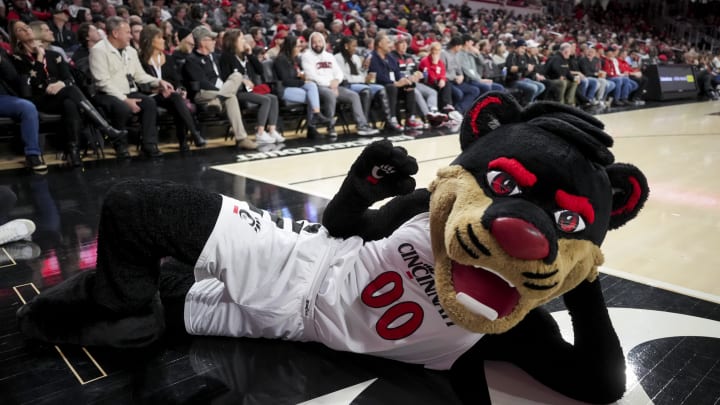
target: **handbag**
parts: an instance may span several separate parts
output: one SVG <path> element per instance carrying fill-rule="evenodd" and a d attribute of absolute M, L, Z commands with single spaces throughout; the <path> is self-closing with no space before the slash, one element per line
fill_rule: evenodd
<path fill-rule="evenodd" d="M 264 83 L 257 85 L 253 87 L 252 91 L 253 93 L 263 95 L 271 93 L 271 89 L 269 85 Z"/>

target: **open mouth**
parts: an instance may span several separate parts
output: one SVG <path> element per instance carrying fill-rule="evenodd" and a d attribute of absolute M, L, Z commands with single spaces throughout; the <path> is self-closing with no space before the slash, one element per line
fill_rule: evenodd
<path fill-rule="evenodd" d="M 490 269 L 460 264 L 453 261 L 451 266 L 452 278 L 456 293 L 456 300 L 472 312 L 493 321 L 506 316 L 510 314 L 519 302 L 520 295 L 514 285 Z"/>

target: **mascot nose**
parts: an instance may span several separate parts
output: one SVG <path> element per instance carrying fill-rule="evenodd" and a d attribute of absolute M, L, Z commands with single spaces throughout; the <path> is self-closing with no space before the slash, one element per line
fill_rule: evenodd
<path fill-rule="evenodd" d="M 526 260 L 537 260 L 545 258 L 549 253 L 549 242 L 543 233 L 530 223 L 522 219 L 509 217 L 502 217 L 492 220 L 490 232 L 506 253 L 515 258 Z"/>

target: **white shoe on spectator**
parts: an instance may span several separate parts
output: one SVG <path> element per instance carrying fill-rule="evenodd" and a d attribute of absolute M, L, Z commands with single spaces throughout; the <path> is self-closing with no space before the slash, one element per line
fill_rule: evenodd
<path fill-rule="evenodd" d="M 461 121 L 463 120 L 463 116 L 457 111 L 452 111 L 448 113 L 448 117 L 452 120 L 457 121 Z"/>
<path fill-rule="evenodd" d="M 31 220 L 25 219 L 15 219 L 0 226 L 0 245 L 29 238 L 34 232 L 36 228 L 35 224 Z"/>
<path fill-rule="evenodd" d="M 270 132 L 270 136 L 274 139 L 275 143 L 282 143 L 286 141 L 286 138 L 281 135 L 278 131 L 274 130 Z"/>
<path fill-rule="evenodd" d="M 273 144 L 276 142 L 274 137 L 271 135 L 265 132 L 259 132 L 256 137 L 256 143 L 260 145 L 265 144 Z"/>
<path fill-rule="evenodd" d="M 376 135 L 379 131 L 376 129 L 367 124 L 363 125 L 358 127 L 358 135 L 363 136 Z"/>

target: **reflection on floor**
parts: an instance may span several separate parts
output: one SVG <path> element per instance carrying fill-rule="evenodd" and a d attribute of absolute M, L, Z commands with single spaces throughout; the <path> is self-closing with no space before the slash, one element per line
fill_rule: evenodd
<path fill-rule="evenodd" d="M 23 172 L 0 172 L 0 184 L 11 186 L 19 198 L 9 217 L 29 217 L 39 226 L 32 240 L 42 253 L 36 259 L 32 245 L 0 250 L 0 390 L 3 404 L 46 403 L 209 403 L 286 404 L 304 403 L 387 404 L 395 403 L 442 404 L 458 403 L 444 375 L 376 358 L 333 352 L 319 345 L 243 339 L 191 338 L 176 330 L 154 347 L 138 351 L 44 346 L 25 341 L 17 332 L 13 314 L 22 301 L 78 272 L 94 269 L 98 215 L 103 192 L 122 178 L 141 177 L 179 181 L 240 198 L 279 214 L 317 221 L 355 156 L 368 139 L 342 135 L 338 140 L 294 141 L 277 150 L 236 155 L 231 147 L 169 155 L 158 161 L 90 162 L 85 172 L 62 170 L 53 166 L 47 176 L 31 176 Z M 600 116 L 615 137 L 617 161 L 631 161 L 643 169 L 650 181 L 652 196 L 640 218 L 608 238 L 605 245 L 607 272 L 601 276 L 608 305 L 628 358 L 628 392 L 623 404 L 711 404 L 720 401 L 720 288 L 714 273 L 720 263 L 716 254 L 720 221 L 720 184 L 715 174 L 720 172 L 719 116 L 708 115 L 720 110 L 720 102 L 685 105 Z M 506 364 L 488 363 L 486 367 L 494 404 L 532 403 L 567 404 L 576 403 L 552 392 Z M 395 136 L 422 164 L 417 184 L 425 186 L 438 168 L 448 164 L 459 149 L 454 135 Z M 561 300 L 548 304 L 562 326 L 566 321 Z"/>

